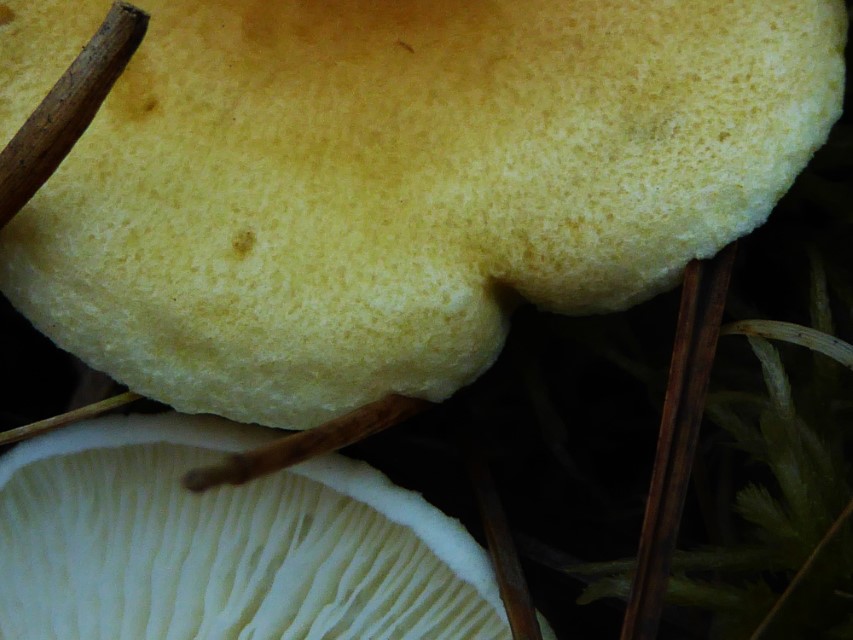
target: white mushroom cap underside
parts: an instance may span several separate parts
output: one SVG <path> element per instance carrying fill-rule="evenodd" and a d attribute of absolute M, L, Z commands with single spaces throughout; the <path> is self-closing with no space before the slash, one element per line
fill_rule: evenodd
<path fill-rule="evenodd" d="M 264 442 L 270 434 L 210 418 L 170 416 L 110 420 L 84 424 L 19 447 L 2 461 L 0 475 L 0 638 L 172 639 L 399 638 L 510 638 L 488 557 L 460 525 L 411 492 L 398 488 L 371 467 L 335 455 L 242 487 L 219 489 L 198 497 L 180 489 L 179 478 L 188 468 L 215 460 L 218 451 L 238 450 Z"/>

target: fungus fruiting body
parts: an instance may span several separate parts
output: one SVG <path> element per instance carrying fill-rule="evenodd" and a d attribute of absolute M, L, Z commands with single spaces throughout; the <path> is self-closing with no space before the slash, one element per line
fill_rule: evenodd
<path fill-rule="evenodd" d="M 413 493 L 398 487 L 369 466 L 337 456 L 321 458 L 242 488 L 222 488 L 199 497 L 181 489 L 177 479 L 187 466 L 206 462 L 216 455 L 269 441 L 271 433 L 214 418 L 168 415 L 105 419 L 72 427 L 20 446 L 0 462 L 0 568 L 4 577 L 0 590 L 0 638 L 121 639 L 246 638 L 307 639 L 510 638 L 510 633 L 487 556 L 462 527 Z M 543 621 L 544 637 L 554 638 Z"/>
<path fill-rule="evenodd" d="M 153 16 L 147 39 L 74 152 L 24 211 L 0 235 L 0 290 L 54 341 L 138 391 L 188 412 L 211 412 L 248 422 L 304 429 L 393 392 L 438 401 L 487 369 L 501 348 L 511 310 L 520 298 L 554 311 L 577 314 L 622 309 L 672 285 L 689 259 L 706 256 L 760 224 L 823 139 L 840 112 L 846 13 L 840 0 L 745 0 L 722 2 L 510 1 L 178 2 L 151 0 L 143 5 Z M 102 18 L 103 2 L 13 2 L 0 30 L 0 137 L 8 138 Z"/>

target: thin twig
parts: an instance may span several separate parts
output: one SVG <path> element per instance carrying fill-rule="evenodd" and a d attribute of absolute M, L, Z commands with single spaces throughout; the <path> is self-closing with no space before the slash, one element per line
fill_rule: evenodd
<path fill-rule="evenodd" d="M 0 434 L 0 446 L 9 444 L 34 437 L 60 428 L 75 422 L 93 417 L 128 404 L 143 397 L 133 392 L 126 392 L 110 398 L 43 420 L 9 430 Z"/>
<path fill-rule="evenodd" d="M 505 513 L 491 473 L 475 439 L 472 426 L 468 425 L 462 442 L 469 475 L 476 499 L 488 546 L 499 584 L 499 589 L 514 640 L 541 640 L 542 636 L 532 601 Z"/>
<path fill-rule="evenodd" d="M 652 640 L 657 637 L 672 560 L 698 438 L 700 425 L 735 253 L 735 245 L 731 244 L 710 261 L 692 261 L 685 271 L 680 311 L 648 501 L 640 541 L 637 566 L 620 637 L 624 640 Z"/>
<path fill-rule="evenodd" d="M 815 547 L 805 562 L 800 568 L 789 584 L 751 636 L 749 640 L 759 640 L 767 631 L 779 613 L 814 566 L 820 554 L 841 531 L 844 526 L 853 516 L 853 498 L 833 523 L 821 540 Z"/>
<path fill-rule="evenodd" d="M 428 401 L 397 395 L 390 395 L 384 399 L 364 406 L 350 413 L 317 427 L 286 436 L 269 444 L 247 452 L 229 455 L 221 464 L 192 470 L 183 477 L 183 486 L 198 493 L 223 484 L 238 485 L 360 441 L 371 435 L 400 423 L 431 406 Z"/>
<path fill-rule="evenodd" d="M 97 32 L 0 154 L 0 229 L 10 221 L 53 173 L 92 121 L 105 98 L 133 55 L 146 33 L 149 17 L 145 12 L 127 3 L 117 2 L 112 7 Z"/>

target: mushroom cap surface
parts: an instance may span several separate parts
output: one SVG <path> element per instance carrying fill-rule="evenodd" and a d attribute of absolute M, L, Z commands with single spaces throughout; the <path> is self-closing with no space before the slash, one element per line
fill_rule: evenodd
<path fill-rule="evenodd" d="M 0 289 L 36 326 L 63 347 L 137 391 L 187 412 L 212 412 L 242 421 L 304 429 L 394 392 L 439 401 L 478 376 L 497 356 L 507 331 L 508 314 L 519 298 L 560 313 L 583 314 L 623 309 L 673 285 L 689 259 L 708 256 L 761 223 L 825 137 L 841 110 L 847 18 L 842 0 L 750 0 L 662 2 L 658 0 L 411 0 L 217 1 L 144 0 L 153 18 L 145 41 L 86 135 L 28 207 L 0 235 Z M 0 137 L 9 138 L 98 25 L 108 6 L 96 0 L 11 1 L 0 31 Z"/>
<path fill-rule="evenodd" d="M 511 638 L 489 558 L 457 520 L 449 518 L 412 491 L 402 490 L 370 466 L 332 454 L 241 487 L 220 488 L 200 496 L 182 489 L 179 478 L 191 466 L 211 463 L 220 452 L 240 450 L 268 441 L 271 433 L 216 418 L 170 414 L 155 416 L 112 417 L 78 425 L 22 445 L 0 460 L 0 571 L 0 637 L 40 640 L 199 639 L 435 639 Z M 543 620 L 545 638 L 555 637 Z"/>

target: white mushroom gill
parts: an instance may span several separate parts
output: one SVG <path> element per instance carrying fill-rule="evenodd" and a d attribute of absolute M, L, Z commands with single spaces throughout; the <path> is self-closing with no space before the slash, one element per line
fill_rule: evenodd
<path fill-rule="evenodd" d="M 324 458 L 243 487 L 220 489 L 198 497 L 180 489 L 179 477 L 188 467 L 210 462 L 217 452 L 257 444 L 269 437 L 265 431 L 238 427 L 218 419 L 171 416 L 100 420 L 20 446 L 0 463 L 0 638 L 61 639 L 319 639 L 510 638 L 488 557 L 461 526 L 411 492 L 400 489 L 371 467 L 336 456 Z"/>

